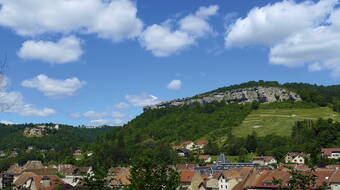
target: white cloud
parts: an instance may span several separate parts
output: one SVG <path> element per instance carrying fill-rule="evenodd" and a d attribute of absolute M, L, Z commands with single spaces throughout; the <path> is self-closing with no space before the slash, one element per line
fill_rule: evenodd
<path fill-rule="evenodd" d="M 117 118 L 125 118 L 129 116 L 125 114 L 120 112 L 115 111 L 115 112 L 112 113 L 112 117 Z"/>
<path fill-rule="evenodd" d="M 0 120 L 0 123 L 7 125 L 11 125 L 15 123 L 10 121 L 4 120 Z"/>
<path fill-rule="evenodd" d="M 114 119 L 113 122 L 113 124 L 118 125 L 123 125 L 124 123 L 124 121 L 120 119 Z"/>
<path fill-rule="evenodd" d="M 265 45 L 270 49 L 269 60 L 270 64 L 283 65 L 289 67 L 296 67 L 307 66 L 309 71 L 318 71 L 327 69 L 331 71 L 332 76 L 340 78 L 340 8 L 336 6 L 340 2 L 337 0 L 320 0 L 319 2 L 307 1 L 300 3 L 296 3 L 293 1 L 284 1 L 258 8 L 251 9 L 246 18 L 239 19 L 231 26 L 225 38 L 227 46 Z"/>
<path fill-rule="evenodd" d="M 129 0 L 114 0 L 110 1 L 94 0 L 25 0 L 25 3 L 21 0 L 0 0 L 1 9 L 0 12 L 0 25 L 10 28 L 16 31 L 17 34 L 25 36 L 34 36 L 43 34 L 58 33 L 68 34 L 73 32 L 88 33 L 93 33 L 102 38 L 108 38 L 115 42 L 133 38 L 139 35 L 142 29 L 143 25 L 142 21 L 137 16 L 137 9 L 134 3 Z"/>
<path fill-rule="evenodd" d="M 55 98 L 68 96 L 72 96 L 77 90 L 86 84 L 84 81 L 80 81 L 79 79 L 75 77 L 63 80 L 53 79 L 48 77 L 48 76 L 41 74 L 34 78 L 29 80 L 26 80 L 22 82 L 22 86 L 30 88 L 35 88 L 40 91 L 43 92 L 44 95 Z"/>
<path fill-rule="evenodd" d="M 114 106 L 114 108 L 122 110 L 122 109 L 126 109 L 130 106 L 129 105 L 123 102 L 121 102 L 117 104 Z"/>
<path fill-rule="evenodd" d="M 236 46 L 259 45 L 272 45 L 279 42 L 289 36 L 304 29 L 318 25 L 332 10 L 332 9 L 337 2 L 337 0 L 322 0 L 317 3 L 310 1 L 306 1 L 302 3 L 296 3 L 293 1 L 284 0 L 284 1 L 262 7 L 256 7 L 251 10 L 245 18 L 240 18 L 233 24 L 230 27 L 226 34 L 225 40 L 226 46 Z"/>
<path fill-rule="evenodd" d="M 202 37 L 213 32 L 212 26 L 207 22 L 210 16 L 216 15 L 219 8 L 216 4 L 212 6 L 206 7 L 201 7 L 195 14 L 191 14 L 185 17 L 179 21 L 179 25 L 180 31 L 182 31 L 194 37 Z"/>
<path fill-rule="evenodd" d="M 18 53 L 18 56 L 23 59 L 32 60 L 38 60 L 45 61 L 50 63 L 61 64 L 75 61 L 79 60 L 80 56 L 83 54 L 83 50 L 81 48 L 81 43 L 79 39 L 75 37 L 71 36 L 60 39 L 58 42 L 44 41 L 35 41 L 31 40 L 24 42 L 21 48 Z"/>
<path fill-rule="evenodd" d="M 109 125 L 110 121 L 108 120 L 102 119 L 98 119 L 96 120 L 91 120 L 89 124 L 91 126 L 98 126 Z"/>
<path fill-rule="evenodd" d="M 15 113 L 19 114 L 23 116 L 39 116 L 43 117 L 52 115 L 56 113 L 56 111 L 50 108 L 46 108 L 40 109 L 36 108 L 34 105 L 25 103 L 22 94 L 18 92 L 0 92 L 0 111 L 6 112 Z"/>
<path fill-rule="evenodd" d="M 82 114 L 84 116 L 82 117 L 89 118 L 99 118 L 107 116 L 107 114 L 102 112 L 88 111 Z"/>
<path fill-rule="evenodd" d="M 70 114 L 71 117 L 76 118 L 102 118 L 107 116 L 108 114 L 104 112 L 98 112 L 90 110 L 91 111 L 87 111 L 83 113 L 74 113 Z"/>
<path fill-rule="evenodd" d="M 173 90 L 177 90 L 181 89 L 182 84 L 181 80 L 172 80 L 167 86 L 167 88 Z"/>
<path fill-rule="evenodd" d="M 125 97 L 128 102 L 135 106 L 140 107 L 146 106 L 149 105 L 153 105 L 159 103 L 161 103 L 160 102 L 159 98 L 153 95 L 141 94 L 139 95 L 126 95 Z"/>
<path fill-rule="evenodd" d="M 205 36 L 208 34 L 213 32 L 213 29 L 207 21 L 209 17 L 216 14 L 219 7 L 215 5 L 208 7 L 201 7 L 195 14 L 191 14 L 179 20 L 177 24 L 179 27 L 175 30 L 167 21 L 161 25 L 155 24 L 148 27 L 146 29 L 142 34 L 140 38 L 140 42 L 143 47 L 147 50 L 152 52 L 156 56 L 163 57 L 172 55 L 177 53 L 183 50 L 196 43 L 197 38 Z"/>
<path fill-rule="evenodd" d="M 156 25 L 149 26 L 143 33 L 141 37 L 141 43 L 143 47 L 145 47 L 146 50 L 150 51 L 156 56 L 162 57 L 171 55 L 172 54 L 176 53 L 184 49 L 193 44 L 194 44 L 194 39 L 190 37 L 187 33 L 180 31 L 171 31 L 171 29 L 167 26 L 162 26 L 158 25 L 154 24 Z"/>

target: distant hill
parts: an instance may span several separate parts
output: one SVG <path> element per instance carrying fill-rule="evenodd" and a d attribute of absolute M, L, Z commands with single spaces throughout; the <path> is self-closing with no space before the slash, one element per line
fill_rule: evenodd
<path fill-rule="evenodd" d="M 297 121 L 308 120 L 318 120 L 318 118 L 331 119 L 339 122 L 340 100 L 340 85 L 326 86 L 321 86 L 303 83 L 288 83 L 282 84 L 274 81 L 252 81 L 245 83 L 221 88 L 191 97 L 165 102 L 152 106 L 145 107 L 144 112 L 128 123 L 119 130 L 107 135 L 92 145 L 98 149 L 97 153 L 106 159 L 106 163 L 126 162 L 130 158 L 136 156 L 136 152 L 140 154 L 150 148 L 154 151 L 161 149 L 166 156 L 164 146 L 177 145 L 184 141 L 192 141 L 204 139 L 217 143 L 220 151 L 233 155 L 240 155 L 256 151 L 251 149 L 253 139 L 260 138 L 261 143 L 272 142 L 273 146 L 266 145 L 262 150 L 258 150 L 261 155 L 273 151 L 273 155 L 281 155 L 288 151 L 299 151 L 301 147 L 295 148 L 290 144 L 292 135 Z"/>

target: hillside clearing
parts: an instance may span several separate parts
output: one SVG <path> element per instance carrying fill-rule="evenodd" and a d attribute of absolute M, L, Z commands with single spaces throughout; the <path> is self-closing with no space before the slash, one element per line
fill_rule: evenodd
<path fill-rule="evenodd" d="M 239 127 L 233 127 L 233 134 L 237 136 L 242 137 L 252 133 L 254 131 L 260 136 L 264 136 L 273 133 L 279 135 L 286 136 L 290 136 L 292 127 L 296 121 L 299 121 L 307 119 L 312 119 L 312 120 L 320 118 L 331 118 L 337 121 L 340 121 L 340 115 L 327 107 L 319 107 L 321 108 L 297 109 L 262 109 L 256 110 L 249 114 Z"/>

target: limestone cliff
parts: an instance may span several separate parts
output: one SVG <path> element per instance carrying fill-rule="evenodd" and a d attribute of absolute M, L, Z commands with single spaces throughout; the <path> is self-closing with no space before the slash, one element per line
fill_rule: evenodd
<path fill-rule="evenodd" d="M 232 90 L 221 93 L 213 93 L 200 96 L 193 98 L 180 99 L 167 102 L 163 102 L 158 104 L 144 107 L 144 110 L 165 108 L 173 106 L 180 106 L 195 103 L 204 104 L 208 104 L 217 101 L 219 102 L 224 101 L 227 103 L 249 103 L 255 101 L 262 103 L 279 102 L 289 100 L 298 101 L 302 98 L 297 94 L 288 90 L 282 88 L 274 87 L 264 87 L 260 86 L 258 87 L 244 88 L 240 89 Z"/>

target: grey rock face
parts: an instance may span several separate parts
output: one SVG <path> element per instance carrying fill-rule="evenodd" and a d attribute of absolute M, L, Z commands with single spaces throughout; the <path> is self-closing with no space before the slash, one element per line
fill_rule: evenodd
<path fill-rule="evenodd" d="M 144 110 L 155 109 L 165 108 L 173 106 L 179 106 L 191 104 L 196 103 L 203 104 L 207 104 L 211 103 L 215 101 L 219 102 L 224 101 L 228 103 L 250 103 L 254 101 L 259 101 L 257 102 L 261 103 L 282 102 L 287 100 L 300 101 L 301 97 L 295 93 L 282 88 L 272 87 L 263 87 L 255 87 L 239 89 L 227 91 L 223 93 L 214 93 L 210 94 L 197 98 L 191 99 L 191 98 L 175 100 L 167 102 L 163 102 L 159 104 L 144 107 Z"/>

